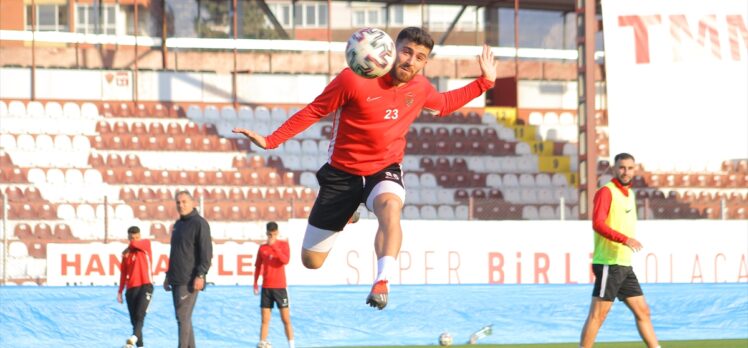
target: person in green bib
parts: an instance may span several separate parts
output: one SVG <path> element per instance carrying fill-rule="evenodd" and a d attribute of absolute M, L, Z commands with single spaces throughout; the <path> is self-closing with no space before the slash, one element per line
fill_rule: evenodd
<path fill-rule="evenodd" d="M 650 312 L 637 278 L 631 266 L 631 254 L 642 249 L 642 244 L 634 238 L 637 213 L 635 194 L 631 188 L 631 184 L 636 168 L 635 158 L 626 152 L 615 156 L 614 172 L 615 178 L 599 189 L 594 196 L 593 209 L 594 253 L 592 265 L 595 281 L 589 313 L 581 334 L 580 348 L 589 348 L 593 346 L 597 334 L 611 308 L 616 297 L 625 303 L 635 316 L 637 328 L 641 337 L 649 348 L 660 347 L 651 321 Z"/>

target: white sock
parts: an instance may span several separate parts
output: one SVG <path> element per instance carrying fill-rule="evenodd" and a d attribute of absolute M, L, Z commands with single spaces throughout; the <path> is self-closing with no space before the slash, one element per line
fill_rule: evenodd
<path fill-rule="evenodd" d="M 288 341 L 289 348 L 295 348 L 295 344 L 293 339 L 292 339 Z"/>
<path fill-rule="evenodd" d="M 392 277 L 392 273 L 397 266 L 397 261 L 395 257 L 389 256 L 384 256 L 379 259 L 377 265 L 378 271 L 377 276 L 375 280 L 375 283 L 381 280 L 389 280 L 390 277 Z"/>

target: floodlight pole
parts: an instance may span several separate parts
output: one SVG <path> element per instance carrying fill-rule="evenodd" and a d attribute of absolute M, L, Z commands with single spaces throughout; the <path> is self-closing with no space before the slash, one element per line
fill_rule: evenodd
<path fill-rule="evenodd" d="M 578 105 L 577 114 L 579 129 L 578 148 L 579 210 L 579 219 L 591 219 L 591 206 L 597 186 L 597 159 L 598 153 L 595 141 L 596 128 L 595 115 L 595 72 L 596 66 L 594 58 L 595 46 L 595 36 L 597 29 L 596 8 L 598 0 L 576 0 L 577 30 L 577 46 L 578 58 L 577 62 L 578 74 L 577 81 Z"/>

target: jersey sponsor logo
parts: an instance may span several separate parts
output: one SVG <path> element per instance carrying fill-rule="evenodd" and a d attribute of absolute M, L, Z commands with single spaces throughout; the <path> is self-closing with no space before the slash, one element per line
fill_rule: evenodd
<path fill-rule="evenodd" d="M 386 179 L 399 180 L 399 175 L 395 173 L 389 172 L 385 172 L 385 175 Z"/>
<path fill-rule="evenodd" d="M 366 100 L 367 102 L 371 102 L 382 98 L 382 96 L 378 96 L 374 97 L 369 96 Z"/>
<path fill-rule="evenodd" d="M 412 105 L 414 102 L 415 97 L 412 92 L 408 92 L 407 94 L 406 92 L 405 105 L 408 107 L 412 106 Z"/>

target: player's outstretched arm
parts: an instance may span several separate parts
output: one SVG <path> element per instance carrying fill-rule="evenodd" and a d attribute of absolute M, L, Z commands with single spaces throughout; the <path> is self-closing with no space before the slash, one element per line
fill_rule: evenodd
<path fill-rule="evenodd" d="M 248 138 L 256 145 L 263 149 L 267 149 L 267 143 L 265 137 L 253 131 L 242 128 L 235 128 L 231 131 L 234 133 L 242 134 Z"/>
<path fill-rule="evenodd" d="M 492 48 L 485 44 L 484 43 L 482 53 L 478 57 L 478 62 L 480 66 L 483 77 L 488 80 L 493 82 L 496 78 L 497 61 L 495 61 L 493 53 L 491 49 Z"/>

